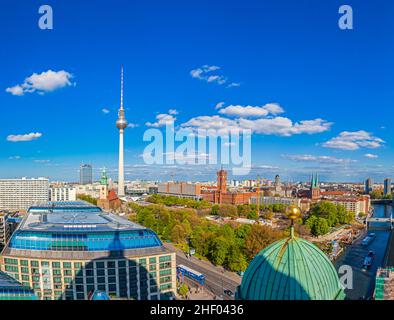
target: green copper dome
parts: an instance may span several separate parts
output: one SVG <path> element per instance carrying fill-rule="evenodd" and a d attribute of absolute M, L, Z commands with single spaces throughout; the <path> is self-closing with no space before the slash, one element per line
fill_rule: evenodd
<path fill-rule="evenodd" d="M 244 274 L 241 285 L 238 287 L 237 298 L 244 300 L 343 300 L 345 296 L 344 292 L 335 269 L 331 262 L 321 250 L 310 242 L 300 238 L 294 237 L 292 231 L 292 236 L 288 238 L 276 242 L 266 248 L 256 255 Z"/>

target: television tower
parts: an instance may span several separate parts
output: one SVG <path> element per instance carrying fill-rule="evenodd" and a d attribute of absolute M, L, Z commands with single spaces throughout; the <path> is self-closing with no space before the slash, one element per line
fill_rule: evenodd
<path fill-rule="evenodd" d="M 127 122 L 124 115 L 123 96 L 123 65 L 121 68 L 121 89 L 120 104 L 120 108 L 118 112 L 118 118 L 116 122 L 116 126 L 119 130 L 119 153 L 118 174 L 118 197 L 121 197 L 125 195 L 124 184 L 124 130 L 127 126 Z"/>

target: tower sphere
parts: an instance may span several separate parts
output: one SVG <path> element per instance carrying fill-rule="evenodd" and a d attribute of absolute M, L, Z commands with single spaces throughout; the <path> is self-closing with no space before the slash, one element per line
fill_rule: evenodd
<path fill-rule="evenodd" d="M 127 122 L 125 118 L 120 117 L 116 122 L 116 127 L 119 129 L 125 129 L 127 126 Z"/>

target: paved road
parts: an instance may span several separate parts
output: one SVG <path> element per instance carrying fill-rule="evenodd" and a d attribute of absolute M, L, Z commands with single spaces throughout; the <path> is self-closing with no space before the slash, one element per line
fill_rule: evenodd
<path fill-rule="evenodd" d="M 234 272 L 224 271 L 222 267 L 217 267 L 208 262 L 202 261 L 194 257 L 188 258 L 186 256 L 182 251 L 174 247 L 170 244 L 164 244 L 169 248 L 176 251 L 176 257 L 177 265 L 182 264 L 191 268 L 205 275 L 206 279 L 205 288 L 213 293 L 218 296 L 223 295 L 223 297 L 227 299 L 228 297 L 224 296 L 223 293 L 224 290 L 230 290 L 235 293 L 236 288 L 241 282 L 241 277 Z M 192 282 L 186 281 L 190 284 Z"/>
<path fill-rule="evenodd" d="M 346 289 L 345 292 L 348 299 L 352 300 L 356 300 L 364 298 L 372 298 L 374 292 L 376 272 L 379 267 L 382 266 L 389 238 L 390 231 L 386 230 L 374 230 L 370 232 L 376 233 L 376 237 L 374 241 L 366 247 L 361 244 L 363 237 L 359 239 L 344 252 L 335 263 L 337 271 L 341 265 L 348 265 L 352 267 L 353 273 L 353 289 Z M 375 257 L 372 265 L 368 270 L 364 270 L 362 267 L 363 260 L 370 250 L 375 252 Z M 379 205 L 374 205 L 375 209 L 375 217 L 385 217 L 391 213 L 391 208 L 388 209 L 387 206 Z"/>

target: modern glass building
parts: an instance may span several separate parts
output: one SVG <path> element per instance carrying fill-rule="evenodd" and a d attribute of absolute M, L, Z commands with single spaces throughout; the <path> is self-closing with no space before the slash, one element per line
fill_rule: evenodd
<path fill-rule="evenodd" d="M 25 286 L 33 288 L 39 299 L 87 299 L 91 293 L 97 290 L 105 292 L 112 297 L 135 299 L 164 299 L 174 295 L 176 282 L 176 271 L 175 254 L 164 247 L 156 234 L 151 230 L 100 209 L 85 202 L 50 202 L 42 205 L 30 207 L 27 214 L 3 251 L 1 257 L 1 269 Z"/>
<path fill-rule="evenodd" d="M 13 278 L 6 274 L 0 271 L 0 300 L 37 300 L 37 297 L 31 289 L 27 287 L 23 286 Z"/>
<path fill-rule="evenodd" d="M 90 184 L 93 182 L 92 173 L 92 166 L 89 164 L 81 164 L 80 169 L 80 184 L 84 185 L 86 184 Z"/>

